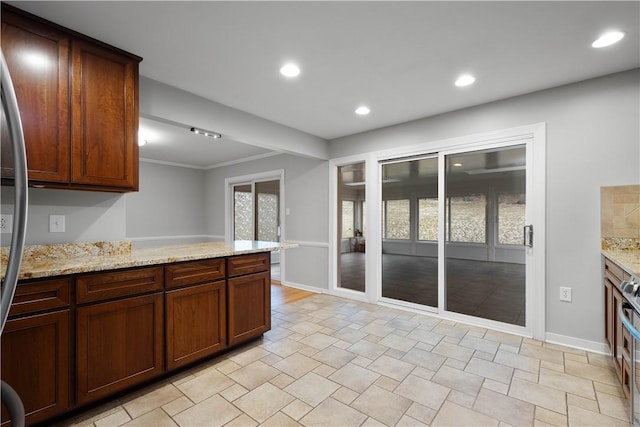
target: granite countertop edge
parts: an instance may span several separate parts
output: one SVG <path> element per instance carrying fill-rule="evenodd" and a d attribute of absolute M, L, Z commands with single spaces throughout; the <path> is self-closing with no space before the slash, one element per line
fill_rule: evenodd
<path fill-rule="evenodd" d="M 640 277 L 640 250 L 630 250 L 608 249 L 602 249 L 602 254 L 613 261 L 629 273 L 638 277 Z"/>
<path fill-rule="evenodd" d="M 104 242 L 92 243 L 91 250 L 87 251 L 87 244 L 43 245 L 34 250 L 25 250 L 25 256 L 22 262 L 19 276 L 20 280 L 32 279 L 137 267 L 149 266 L 187 261 L 217 258 L 295 248 L 299 244 L 282 242 L 242 241 L 234 241 L 229 244 L 222 242 L 214 242 L 164 246 L 132 249 L 130 244 L 122 246 L 118 241 L 118 249 L 94 250 L 96 245 L 104 245 Z M 0 278 L 4 278 L 6 266 L 6 254 L 2 260 Z"/>

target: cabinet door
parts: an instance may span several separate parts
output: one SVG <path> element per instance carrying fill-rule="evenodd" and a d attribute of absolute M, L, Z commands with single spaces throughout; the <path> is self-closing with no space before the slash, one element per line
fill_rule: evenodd
<path fill-rule="evenodd" d="M 72 40 L 72 92 L 71 117 L 72 174 L 71 179 L 73 183 L 136 190 L 138 189 L 138 148 L 137 141 L 138 119 L 138 65 L 137 61 L 113 51 L 79 40 Z"/>
<path fill-rule="evenodd" d="M 621 293 L 615 288 L 612 291 L 612 299 L 613 305 L 612 310 L 613 340 L 613 352 L 612 354 L 615 368 L 619 379 L 622 379 L 622 349 L 623 341 L 622 330 L 624 327 L 618 313 L 618 305 L 623 301 Z"/>
<path fill-rule="evenodd" d="M 264 272 L 228 279 L 229 346 L 261 335 L 271 328 L 270 272 Z"/>
<path fill-rule="evenodd" d="M 604 281 L 604 295 L 605 335 L 605 340 L 608 346 L 610 352 L 613 354 L 613 342 L 614 344 L 613 333 L 614 329 L 613 322 L 613 311 L 615 308 L 613 305 L 612 283 L 605 276 Z"/>
<path fill-rule="evenodd" d="M 166 292 L 167 369 L 173 369 L 215 353 L 226 346 L 226 303 L 225 280 L 214 282 Z"/>
<path fill-rule="evenodd" d="M 20 396 L 24 404 L 27 424 L 33 424 L 63 412 L 69 407 L 69 390 L 70 386 L 69 371 L 69 329 L 70 315 L 69 309 L 7 321 L 2 335 L 1 346 L 1 379 L 12 386 Z M 2 410 L 2 425 L 9 424 L 8 416 L 3 405 Z"/>
<path fill-rule="evenodd" d="M 163 303 L 162 292 L 77 308 L 77 351 L 77 403 L 82 404 L 103 397 L 156 376 L 163 372 Z"/>
<path fill-rule="evenodd" d="M 13 82 L 19 107 L 25 138 L 29 180 L 53 182 L 69 182 L 69 84 L 68 80 L 69 54 L 69 40 L 68 36 L 49 27 L 7 10 L 2 9 L 2 47 Z M 12 156 L 3 149 L 9 144 L 3 144 L 2 161 L 2 176 L 13 176 Z"/>

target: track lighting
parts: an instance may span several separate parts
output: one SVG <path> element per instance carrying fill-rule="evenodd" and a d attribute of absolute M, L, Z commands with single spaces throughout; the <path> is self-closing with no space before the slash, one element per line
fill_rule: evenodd
<path fill-rule="evenodd" d="M 197 134 L 210 137 L 215 139 L 219 139 L 223 137 L 220 133 L 199 129 L 191 126 L 190 131 Z"/>

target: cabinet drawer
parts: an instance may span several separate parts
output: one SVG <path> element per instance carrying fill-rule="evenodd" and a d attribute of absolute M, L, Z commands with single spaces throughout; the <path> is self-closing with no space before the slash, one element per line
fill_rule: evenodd
<path fill-rule="evenodd" d="M 625 274 L 624 270 L 612 261 L 605 257 L 605 275 L 607 272 L 611 275 L 617 280 L 613 282 L 618 284 L 625 279 Z"/>
<path fill-rule="evenodd" d="M 166 288 L 173 288 L 185 285 L 201 283 L 221 279 L 225 277 L 225 261 L 223 257 L 220 259 L 213 259 L 197 261 L 193 261 L 174 264 L 165 267 Z"/>
<path fill-rule="evenodd" d="M 266 271 L 270 271 L 270 252 L 264 252 L 266 253 L 261 253 L 237 256 L 228 258 L 228 276 L 230 277 Z"/>
<path fill-rule="evenodd" d="M 104 273 L 81 276 L 76 279 L 76 296 L 78 304 L 99 301 L 118 297 L 142 294 L 163 289 L 163 267 L 154 267 L 152 268 L 146 268 L 126 270 L 116 270 Z"/>
<path fill-rule="evenodd" d="M 21 283 L 17 286 L 15 296 L 9 312 L 9 316 L 13 316 L 68 307 L 70 303 L 70 279 L 58 279 L 54 280 L 49 280 L 25 283 Z"/>

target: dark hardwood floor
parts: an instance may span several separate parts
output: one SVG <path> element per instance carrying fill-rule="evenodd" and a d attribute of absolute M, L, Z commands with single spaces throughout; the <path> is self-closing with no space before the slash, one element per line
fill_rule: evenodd
<path fill-rule="evenodd" d="M 525 322 L 525 266 L 521 264 L 447 259 L 447 310 L 477 317 L 523 326 Z M 383 254 L 382 261 L 383 286 L 382 291 L 383 297 L 430 306 L 437 306 L 438 300 L 437 273 L 437 258 Z M 341 287 L 364 291 L 364 272 L 365 262 L 364 253 L 353 252 L 341 254 Z"/>

